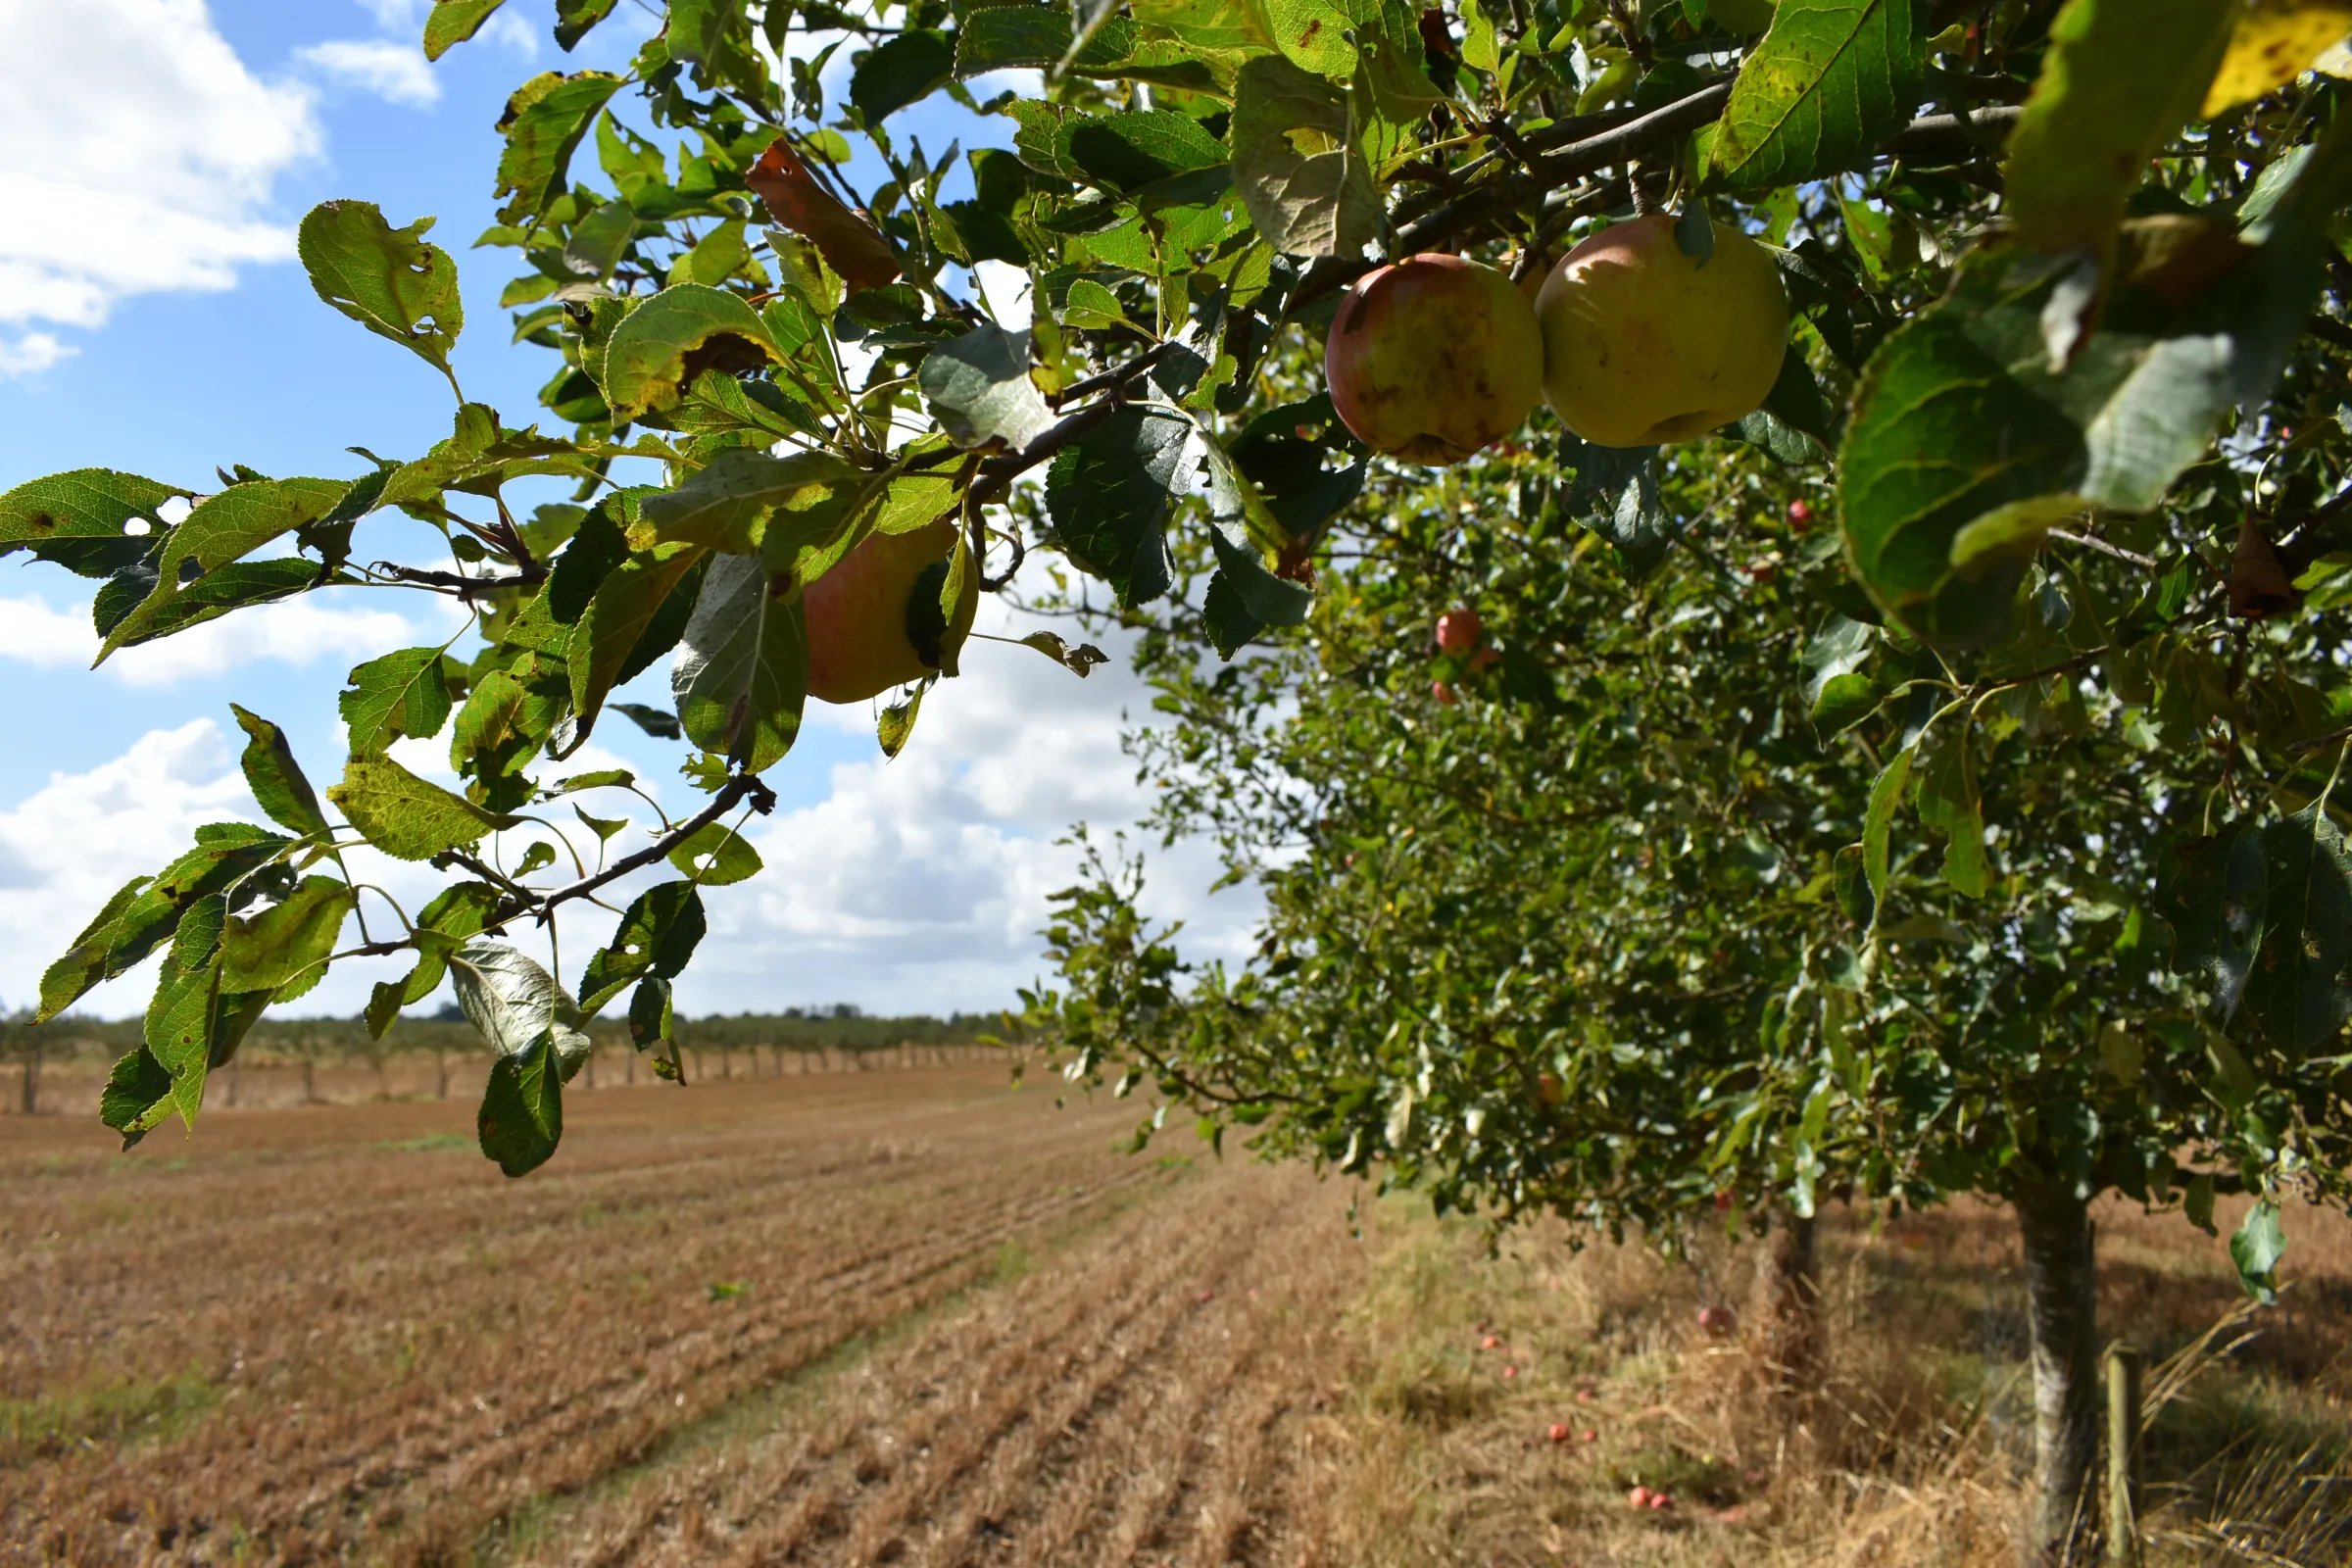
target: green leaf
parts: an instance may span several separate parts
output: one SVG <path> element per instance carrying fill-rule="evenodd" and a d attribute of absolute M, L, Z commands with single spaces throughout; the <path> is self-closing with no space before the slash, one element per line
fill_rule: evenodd
<path fill-rule="evenodd" d="M 974 448 L 996 442 L 1017 452 L 1053 424 L 1055 416 L 1029 374 L 1030 334 L 982 323 L 967 334 L 932 348 L 921 363 L 919 387 L 941 428 L 961 448 Z"/>
<path fill-rule="evenodd" d="M 491 669 L 477 681 L 452 727 L 450 754 L 452 769 L 471 781 L 469 797 L 481 804 L 500 810 L 520 805 L 528 792 L 521 772 L 534 760 L 564 715 L 568 694 L 566 670 L 529 656 L 511 669 Z"/>
<path fill-rule="evenodd" d="M 891 113 L 922 100 L 950 79 L 956 68 L 956 46 L 952 35 L 938 29 L 912 28 L 892 37 L 859 58 L 853 73 L 849 98 L 868 125 L 878 125 Z"/>
<path fill-rule="evenodd" d="M 592 1016 L 627 986 L 649 975 L 671 980 L 682 972 L 706 931 L 707 923 L 697 885 L 687 880 L 658 884 L 639 896 L 623 913 L 610 945 L 593 956 L 582 978 L 582 1005 L 584 1012 Z"/>
<path fill-rule="evenodd" d="M 795 452 L 782 458 L 741 448 L 723 451 L 670 491 L 644 497 L 628 542 L 637 549 L 681 542 L 734 555 L 758 554 L 767 542 L 773 517 L 779 564 L 789 564 L 804 544 L 837 559 L 833 546 L 849 547 L 847 537 L 863 503 L 876 495 L 886 481 L 826 452 Z"/>
<path fill-rule="evenodd" d="M 1166 109 L 1083 116 L 1068 122 L 1063 143 L 1067 154 L 1093 184 L 1111 192 L 1132 195 L 1166 179 L 1197 171 L 1223 167 L 1228 161 L 1227 149 L 1190 116 Z"/>
<path fill-rule="evenodd" d="M 1583 526 L 1603 538 L 1614 548 L 1628 579 L 1642 580 L 1661 565 L 1678 536 L 1677 524 L 1665 508 L 1657 483 L 1657 447 L 1611 448 L 1586 443 L 1563 431 L 1560 439 L 1562 464 L 1574 466 L 1576 476 L 1567 504 Z"/>
<path fill-rule="evenodd" d="M 409 1005 L 422 1001 L 438 988 L 447 972 L 449 957 L 461 941 L 481 933 L 505 895 L 487 882 L 467 881 L 449 886 L 425 904 L 416 916 L 416 944 L 418 956 L 404 984 L 403 1003 Z"/>
<path fill-rule="evenodd" d="M 122 1135 L 125 1152 L 136 1144 L 170 1112 L 173 1079 L 143 1046 L 119 1059 L 101 1093 L 100 1113 L 103 1124 Z"/>
<path fill-rule="evenodd" d="M 2245 983 L 2245 1004 L 2270 1040 L 2281 1051 L 2308 1053 L 2329 1040 L 2352 1014 L 2352 987 L 2346 984 L 2345 966 L 2352 954 L 2352 859 L 2339 830 L 2317 800 L 2292 815 L 2266 825 L 2262 833 L 2265 876 L 2261 941 Z"/>
<path fill-rule="evenodd" d="M 895 759 L 909 741 L 919 713 L 924 694 L 930 685 L 927 681 L 917 686 L 910 698 L 885 707 L 877 718 L 877 743 L 886 759 Z"/>
<path fill-rule="evenodd" d="M 683 738 L 683 729 L 674 713 L 645 705 L 624 703 L 611 705 L 612 709 L 627 717 L 647 734 L 659 739 L 679 740 Z"/>
<path fill-rule="evenodd" d="M 96 467 L 62 472 L 24 483 L 0 495 L 0 557 L 20 548 L 73 540 L 108 540 L 123 538 L 125 525 L 136 518 L 148 524 L 147 540 L 164 529 L 159 508 L 172 499 L 193 493 L 136 475 Z"/>
<path fill-rule="evenodd" d="M 683 283 L 662 289 L 632 311 L 613 331 L 605 348 L 601 383 L 616 422 L 674 407 L 687 387 L 714 357 L 780 364 L 786 361 L 758 313 L 737 294 L 701 284 Z"/>
<path fill-rule="evenodd" d="M 682 1075 L 677 1064 L 671 981 L 661 978 L 649 978 L 639 984 L 631 999 L 628 1021 L 634 1049 L 642 1052 L 655 1047 L 669 1047 L 670 1055 L 665 1059 L 656 1056 L 657 1076 L 682 1082 Z"/>
<path fill-rule="evenodd" d="M 1302 585 L 1275 576 L 1255 550 L 1233 542 L 1222 528 L 1210 527 L 1209 536 L 1218 568 L 1208 587 L 1203 612 L 1209 636 L 1223 658 L 1230 660 L 1239 647 L 1268 629 L 1303 624 L 1312 606 L 1313 592 Z"/>
<path fill-rule="evenodd" d="M 191 1129 L 201 1106 L 204 1083 L 213 1055 L 222 979 L 222 939 L 228 900 L 217 894 L 196 901 L 188 910 L 159 970 L 158 981 L 142 1023 L 146 1053 L 172 1076 L 172 1102 Z"/>
<path fill-rule="evenodd" d="M 452 987 L 460 1008 L 493 1050 L 507 1055 L 523 1051 L 541 1040 L 550 1040 L 558 1048 L 564 1076 L 568 1078 L 589 1048 L 578 1006 L 540 964 L 506 942 L 477 937 L 459 945 L 449 957 Z"/>
<path fill-rule="evenodd" d="M 1353 122 L 1346 95 L 1323 80 L 1279 56 L 1250 60 L 1239 72 L 1231 128 L 1233 181 L 1258 231 L 1278 250 L 1302 256 L 1355 258 L 1386 229 L 1386 218 L 1370 164 L 1355 143 Z"/>
<path fill-rule="evenodd" d="M 1904 746 L 1874 781 L 1870 792 L 1861 846 L 1864 869 L 1875 911 L 1884 911 L 1889 880 L 1888 838 L 1895 810 L 1899 808 L 1914 759 L 1916 746 Z"/>
<path fill-rule="evenodd" d="M 2047 252 L 2088 251 L 2104 262 L 2129 197 L 2146 181 L 2149 161 L 2196 112 L 2230 38 L 2236 0 L 2072 0 L 2053 22 L 2040 74 L 2011 138 L 2004 170 L 2006 208 L 2028 244 Z"/>
<path fill-rule="evenodd" d="M 631 557 L 600 585 L 582 615 L 569 648 L 568 671 L 579 737 L 585 740 L 610 691 L 626 677 L 639 646 L 655 636 L 657 625 L 674 592 L 685 586 L 690 572 L 702 563 L 708 553 L 697 546 L 665 545 Z"/>
<path fill-rule="evenodd" d="M 490 831 L 514 825 L 516 818 L 484 808 L 416 775 L 387 756 L 352 759 L 347 764 L 342 781 L 328 790 L 328 799 L 340 808 L 353 826 L 376 848 L 399 859 L 420 860 L 475 843 Z"/>
<path fill-rule="evenodd" d="M 630 556 L 625 531 L 647 490 L 635 488 L 609 495 L 588 513 L 574 536 L 553 563 L 545 595 L 551 618 L 564 625 L 576 625 L 601 583 Z"/>
<path fill-rule="evenodd" d="M 300 591 L 323 579 L 320 567 L 305 561 L 254 563 L 241 571 L 222 572 L 245 555 L 275 538 L 324 518 L 351 487 L 350 481 L 308 478 L 280 480 L 256 479 L 231 486 L 208 498 L 163 539 L 156 556 L 157 574 L 152 591 L 109 629 L 100 651 L 99 663 L 117 650 L 165 636 L 245 605 Z"/>
<path fill-rule="evenodd" d="M 1019 639 L 1020 645 L 1034 649 L 1083 678 L 1091 673 L 1093 666 L 1109 662 L 1109 657 L 1092 644 L 1069 645 L 1057 635 L 1048 631 L 1038 631 Z"/>
<path fill-rule="evenodd" d="M 674 867 L 704 886 L 727 886 L 756 876 L 763 865 L 756 850 L 735 830 L 720 822 L 709 823 L 671 851 L 667 858 Z"/>
<path fill-rule="evenodd" d="M 2215 1178 L 2211 1172 L 2204 1172 L 2193 1177 L 2183 1192 L 2183 1216 L 2193 1225 L 2211 1235 L 2216 1234 L 2213 1219 L 2216 1192 Z"/>
<path fill-rule="evenodd" d="M 1709 176 L 1723 187 L 1753 191 L 1816 180 L 1863 164 L 1878 143 L 1907 123 L 1924 93 L 1925 60 L 1911 0 L 1780 0 L 1767 34 L 1744 61 L 1709 152 Z"/>
<path fill-rule="evenodd" d="M 2236 1009 L 2265 928 L 2268 869 L 2262 829 L 2250 823 L 2227 837 L 2190 839 L 2171 845 L 2160 860 L 2155 906 L 2173 928 L 2175 941 L 2170 964 L 2174 972 L 2198 978 L 2212 991 L 2215 1018 L 2226 1023 Z"/>
<path fill-rule="evenodd" d="M 610 15 L 618 0 L 556 0 L 557 21 L 554 29 L 555 39 L 563 50 L 569 53 L 582 37 Z"/>
<path fill-rule="evenodd" d="M 719 555 L 712 559 L 680 645 L 671 679 L 675 705 L 686 738 L 701 749 L 729 757 L 748 772 L 761 772 L 788 753 L 798 735 L 808 686 L 808 653 L 805 614 L 788 573 L 772 573 L 756 555 Z"/>
<path fill-rule="evenodd" d="M 556 1151 L 563 1133 L 562 1082 L 553 1036 L 544 1033 L 514 1052 L 500 1055 L 492 1067 L 477 1117 L 477 1141 L 484 1155 L 496 1162 L 507 1177 L 521 1177 L 547 1161 Z"/>
<path fill-rule="evenodd" d="M 329 201 L 313 208 L 300 224 L 296 249 L 316 291 L 323 301 L 369 330 L 411 349 L 445 374 L 465 318 L 456 266 L 449 254 L 421 238 L 435 222 L 427 216 L 399 230 L 390 227 L 375 204 L 353 201 Z"/>
<path fill-rule="evenodd" d="M 38 1020 L 52 1018 L 97 984 L 125 972 L 173 935 L 186 909 L 201 898 L 229 889 L 254 872 L 276 861 L 295 841 L 244 823 L 203 825 L 196 832 L 197 847 L 171 863 L 157 878 L 137 877 L 122 886 L 75 939 L 69 951 L 43 973 Z"/>
<path fill-rule="evenodd" d="M 548 72 L 524 84 L 510 100 L 500 124 L 508 139 L 497 170 L 497 195 L 512 197 L 499 212 L 501 222 L 513 224 L 534 220 L 565 187 L 570 158 L 596 117 L 620 84 L 620 78 L 608 73 L 590 71 L 571 74 Z"/>
<path fill-rule="evenodd" d="M 293 756 L 281 728 L 232 702 L 232 714 L 251 739 L 241 758 L 242 769 L 256 800 L 270 817 L 299 835 L 324 837 L 328 827 L 315 792 Z"/>
<path fill-rule="evenodd" d="M 2230 1252 L 2246 1292 L 2267 1306 L 2276 1303 L 2278 1297 L 2276 1270 L 2286 1250 L 2286 1240 L 2278 1203 L 2267 1197 L 2252 1205 L 2230 1240 Z"/>
<path fill-rule="evenodd" d="M 436 0 L 424 25 L 422 47 L 428 61 L 436 61 L 452 47 L 472 37 L 487 19 L 504 5 L 505 0 Z"/>
<path fill-rule="evenodd" d="M 1130 406 L 1093 428 L 1055 456 L 1047 475 L 1047 504 L 1059 545 L 1079 568 L 1108 583 L 1125 606 L 1143 605 L 1167 593 L 1173 582 L 1163 530 L 1175 494 L 1184 488 L 1191 424 L 1183 416 Z"/>
<path fill-rule="evenodd" d="M 349 688 L 338 695 L 338 709 L 348 729 L 351 757 L 380 756 L 398 738 L 432 738 L 447 720 L 453 705 L 443 665 L 444 654 L 439 648 L 410 648 L 396 651 L 354 667 L 348 676 Z"/>
<path fill-rule="evenodd" d="M 1948 835 L 1942 872 L 1946 884 L 1968 898 L 1982 898 L 1991 886 L 1992 870 L 1986 854 L 1981 803 L 1968 726 L 1955 724 L 1931 737 L 1918 760 L 1916 804 L 1923 825 Z"/>
<path fill-rule="evenodd" d="M 332 877 L 309 876 L 284 901 L 250 917 L 231 917 L 221 944 L 224 957 L 221 985 L 231 992 L 271 991 L 312 977 L 334 948 L 345 918 L 357 907 L 356 891 Z"/>

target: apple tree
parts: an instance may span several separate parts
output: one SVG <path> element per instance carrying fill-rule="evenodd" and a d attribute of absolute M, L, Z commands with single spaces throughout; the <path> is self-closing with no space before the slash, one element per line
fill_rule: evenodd
<path fill-rule="evenodd" d="M 350 750 L 322 790 L 269 716 L 237 710 L 260 823 L 221 823 L 107 902 L 43 977 L 42 1015 L 155 958 L 144 1043 L 116 1067 L 103 1114 L 127 1139 L 184 1117 L 256 1019 L 344 962 L 381 965 L 368 1020 L 378 1031 L 447 981 L 495 1054 L 480 1141 L 513 1175 L 550 1158 L 590 1016 L 623 1006 L 640 1045 L 674 1064 L 673 1003 L 706 923 L 703 892 L 761 869 L 738 829 L 772 802 L 807 702 L 879 697 L 877 744 L 894 754 L 962 661 L 975 594 L 1006 592 L 1036 551 L 1060 602 L 1131 624 L 1175 722 L 1145 754 L 1170 782 L 1168 826 L 1216 832 L 1271 897 L 1262 959 L 1191 986 L 1111 875 L 1069 901 L 1062 1017 L 1084 1071 L 1125 1062 L 1288 1150 L 1389 1167 L 1463 1202 L 1666 1226 L 1698 1199 L 1998 1192 L 2027 1223 L 2044 1408 L 2042 1541 L 2077 1552 L 2090 1194 L 2340 1185 L 2346 868 L 2333 802 L 2346 722 L 2338 653 L 2347 163 L 2333 0 L 1086 0 L 1080 5 L 557 0 L 557 44 L 630 34 L 625 70 L 550 71 L 519 85 L 496 127 L 497 222 L 477 243 L 514 252 L 513 334 L 550 357 L 538 414 L 469 400 L 450 359 L 466 323 L 451 253 L 357 193 L 303 220 L 300 258 L 321 301 L 416 358 L 355 340 L 352 368 L 452 399 L 447 439 L 308 476 L 57 473 L 0 492 L 0 547 L 93 579 L 102 655 L 323 587 L 446 596 L 469 612 L 460 636 L 361 664 L 339 699 Z M 1433 474 L 1325 402 L 1318 349 L 1352 286 L 1382 264 L 1436 251 L 1479 261 L 1534 294 L 1550 415 Z M 636 843 L 595 808 L 634 779 L 563 767 L 604 721 L 675 737 L 701 803 Z M 360 848 L 442 872 L 438 894 L 410 910 L 358 873 Z M 509 938 L 571 918 L 601 938 L 571 975 L 541 966 Z M 1472 599 L 1494 641 L 1424 663 L 1429 617 Z M 437 0 L 422 40 L 435 58 L 475 33 L 503 0 Z M 1780 286 L 1764 317 L 1714 292 L 1754 248 Z M 1031 320 L 995 319 L 973 278 L 994 266 L 1022 275 Z M 668 659 L 671 708 L 614 704 L 615 689 Z M 1041 624 L 1029 645 L 1082 672 L 1101 656 Z M 1799 484 L 1819 532 L 1763 545 Z M 2270 1207 L 2239 1249 L 2257 1281 L 2277 1252 Z M 399 760 L 447 738 L 452 790 Z M 1594 417 L 1659 397 L 1635 445 Z"/>

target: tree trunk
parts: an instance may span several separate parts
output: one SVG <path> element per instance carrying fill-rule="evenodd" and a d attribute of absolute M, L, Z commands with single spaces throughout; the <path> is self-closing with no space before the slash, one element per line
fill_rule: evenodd
<path fill-rule="evenodd" d="M 633 1087 L 634 1077 L 634 1051 L 624 1057 L 624 1085 Z"/>
<path fill-rule="evenodd" d="M 585 1055 L 583 1075 L 585 1090 L 592 1091 L 596 1088 L 595 1077 L 595 1066 L 596 1056 L 593 1047 Z"/>
<path fill-rule="evenodd" d="M 437 1048 L 435 1053 L 436 1064 L 436 1096 L 438 1100 L 447 1101 L 449 1090 L 449 1078 L 446 1053 L 444 1049 Z"/>
<path fill-rule="evenodd" d="M 2025 1556 L 2032 1568 L 2071 1568 L 2096 1560 L 2096 1515 L 2091 1492 L 2099 1430 L 2094 1247 L 2087 1203 L 2060 1185 L 2021 1186 L 2012 1198 L 2020 1221 L 2028 1294 L 2036 1422 L 2034 1487 Z"/>
<path fill-rule="evenodd" d="M 1804 1394 L 1818 1389 L 1825 1339 L 1818 1263 L 1818 1221 L 1812 1217 L 1801 1217 L 1785 1205 L 1776 1212 L 1767 1238 L 1768 1266 L 1761 1283 L 1760 1319 L 1773 1371 L 1782 1393 Z"/>
<path fill-rule="evenodd" d="M 30 1116 L 38 1114 L 39 1080 L 42 1063 L 42 1042 L 36 1037 L 24 1061 L 22 1091 L 22 1107 L 24 1114 Z"/>
<path fill-rule="evenodd" d="M 303 1103 L 313 1104 L 318 1102 L 315 1087 L 314 1069 L 316 1064 L 312 1058 L 305 1057 L 303 1061 Z"/>

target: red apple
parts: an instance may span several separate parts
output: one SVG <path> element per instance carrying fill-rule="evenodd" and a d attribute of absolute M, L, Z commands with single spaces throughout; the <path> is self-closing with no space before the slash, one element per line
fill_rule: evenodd
<path fill-rule="evenodd" d="M 1453 707 L 1458 700 L 1457 695 L 1449 684 L 1441 680 L 1433 682 L 1432 693 L 1438 703 L 1446 707 Z"/>
<path fill-rule="evenodd" d="M 1480 1348 L 1485 1350 L 1493 1350 L 1499 1348 L 1500 1342 L 1497 1337 L 1490 1335 L 1482 1339 Z"/>
<path fill-rule="evenodd" d="M 1767 249 L 1737 228 L 1715 224 L 1711 254 L 1703 260 L 1683 253 L 1671 216 L 1651 215 L 1613 224 L 1564 255 L 1540 293 L 1536 312 L 1544 327 L 1544 396 L 1570 431 L 1596 445 L 1628 447 L 1690 440 L 1742 417 L 1761 406 L 1777 381 L 1788 339 L 1789 310 L 1777 266 Z"/>
<path fill-rule="evenodd" d="M 956 539 L 952 517 L 906 533 L 870 535 L 807 588 L 804 595 L 808 650 L 808 696 L 837 705 L 863 702 L 892 687 L 916 680 L 940 667 L 942 648 L 918 650 L 909 632 L 910 622 L 938 624 L 938 612 L 909 614 L 919 580 L 927 587 L 939 579 L 925 576 L 927 568 L 948 559 Z M 976 617 L 977 585 L 968 583 L 946 634 L 949 648 L 959 645 Z"/>
<path fill-rule="evenodd" d="M 1697 1322 L 1700 1329 L 1710 1337 L 1720 1339 L 1730 1336 L 1737 1329 L 1737 1314 L 1729 1305 L 1709 1305 L 1700 1308 L 1697 1314 Z"/>
<path fill-rule="evenodd" d="M 1555 1445 L 1566 1443 L 1570 1436 L 1570 1428 L 1564 1423 L 1554 1422 L 1547 1428 L 1547 1441 Z"/>
<path fill-rule="evenodd" d="M 1518 1369 L 1511 1365 L 1507 1365 L 1502 1368 L 1501 1376 L 1506 1380 L 1515 1380 L 1518 1374 Z"/>
<path fill-rule="evenodd" d="M 1474 610 L 1462 608 L 1446 612 L 1439 617 L 1436 627 L 1436 642 L 1442 653 L 1457 656 L 1467 654 L 1478 647 L 1483 639 L 1483 621 Z"/>
<path fill-rule="evenodd" d="M 1376 270 L 1360 281 L 1335 315 L 1326 344 L 1326 375 L 1335 408 L 1347 427 L 1374 451 L 1436 466 L 1458 463 L 1521 426 L 1541 394 L 1544 370 L 1543 338 L 1533 310 L 1504 273 L 1457 256 L 1428 253 Z"/>
<path fill-rule="evenodd" d="M 1800 498 L 1790 502 L 1787 509 L 1787 518 L 1793 531 L 1802 532 L 1809 528 L 1815 513 L 1809 503 Z"/>
<path fill-rule="evenodd" d="M 1729 1211 L 1735 1206 L 1735 1196 L 1729 1189 L 1718 1191 L 1714 1196 L 1714 1205 L 1718 1211 Z"/>
<path fill-rule="evenodd" d="M 1672 1498 L 1670 1494 L 1662 1491 L 1652 1493 L 1648 1502 L 1648 1507 L 1654 1511 L 1665 1510 L 1672 1507 Z"/>
<path fill-rule="evenodd" d="M 1580 1434 L 1580 1441 L 1587 1444 L 1594 1443 L 1599 1439 L 1596 1430 L 1587 1429 Z"/>
<path fill-rule="evenodd" d="M 1629 1491 L 1628 1501 L 1633 1507 L 1640 1508 L 1650 1507 L 1652 1494 L 1647 1487 L 1637 1485 Z"/>

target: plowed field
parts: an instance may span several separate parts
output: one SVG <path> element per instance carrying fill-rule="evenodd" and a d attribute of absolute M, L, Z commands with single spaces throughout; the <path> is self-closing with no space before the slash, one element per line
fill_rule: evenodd
<path fill-rule="evenodd" d="M 361 1562 L 1099 1564 L 1298 1560 L 1280 1429 L 1310 1417 L 1337 1315 L 1363 1283 L 1343 1189 L 1235 1161 L 1133 1158 L 1116 1149 L 1141 1107 L 1007 1089 L 1000 1067 L 751 1081 L 572 1097 L 562 1154 L 538 1175 L 509 1183 L 471 1150 L 463 1106 L 401 1104 L 220 1116 L 190 1141 L 163 1132 L 126 1157 L 79 1119 L 10 1120 L 0 1134 L 0 1529 L 10 1560 L 89 1563 Z"/>

